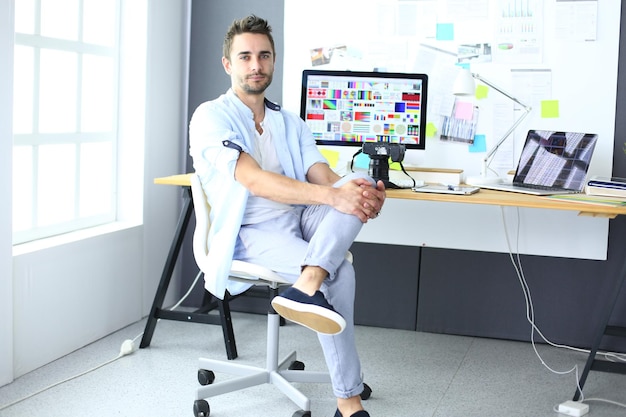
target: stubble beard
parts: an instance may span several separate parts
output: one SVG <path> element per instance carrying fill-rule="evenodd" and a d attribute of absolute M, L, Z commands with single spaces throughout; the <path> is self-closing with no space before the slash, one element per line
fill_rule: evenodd
<path fill-rule="evenodd" d="M 266 81 L 262 84 L 255 86 L 257 84 L 251 84 L 246 83 L 247 79 L 242 83 L 242 88 L 244 92 L 248 94 L 259 95 L 264 93 L 271 83 L 273 79 L 272 74 L 262 74 L 266 76 Z"/>

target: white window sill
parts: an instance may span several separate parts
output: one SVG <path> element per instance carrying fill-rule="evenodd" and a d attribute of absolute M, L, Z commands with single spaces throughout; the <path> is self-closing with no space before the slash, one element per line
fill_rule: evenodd
<path fill-rule="evenodd" d="M 99 226 L 84 229 L 73 232 L 16 245 L 13 246 L 13 257 L 18 256 L 67 244 L 76 242 L 98 236 L 119 231 L 133 228 L 141 225 L 141 222 L 127 222 L 114 222 Z"/>

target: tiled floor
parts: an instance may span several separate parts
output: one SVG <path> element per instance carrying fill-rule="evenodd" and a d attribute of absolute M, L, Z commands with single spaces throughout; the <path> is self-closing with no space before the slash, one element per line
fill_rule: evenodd
<path fill-rule="evenodd" d="M 497 340 L 358 326 L 357 335 L 366 383 L 373 389 L 372 397 L 364 403 L 372 417 L 470 417 L 511 416 L 520 417 L 559 416 L 553 407 L 573 397 L 577 378 L 574 373 L 559 375 L 548 370 L 536 355 L 531 344 Z M 75 416 L 192 417 L 197 381 L 197 359 L 202 355 L 226 360 L 221 330 L 218 326 L 167 321 L 158 323 L 151 345 L 85 375 L 54 387 L 0 411 L 0 417 L 33 416 L 42 415 L 56 417 Z M 0 407 L 116 357 L 124 340 L 136 337 L 142 332 L 146 321 L 141 321 L 22 377 L 0 389 Z M 241 416 L 291 417 L 298 408 L 272 386 L 265 385 L 209 399 L 212 417 Z M 265 316 L 234 312 L 234 325 L 239 356 L 237 362 L 264 365 Z M 281 328 L 281 354 L 296 349 L 309 370 L 324 370 L 325 366 L 315 334 L 297 325 L 289 324 Z M 626 403 L 626 376 L 591 371 L 585 387 L 585 396 Z M 556 371 L 567 371 L 576 366 L 581 370 L 587 357 L 582 353 L 540 345 L 538 350 L 546 364 Z M 312 417 L 332 417 L 336 407 L 329 386 L 322 384 L 301 385 L 302 391 L 312 399 Z M 613 417 L 626 415 L 626 409 L 611 403 L 591 401 L 589 417 Z"/>

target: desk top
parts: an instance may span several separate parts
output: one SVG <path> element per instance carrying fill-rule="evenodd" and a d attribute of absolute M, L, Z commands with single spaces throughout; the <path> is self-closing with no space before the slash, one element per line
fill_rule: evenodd
<path fill-rule="evenodd" d="M 470 195 L 461 195 L 426 193 L 420 193 L 405 189 L 400 190 L 391 189 L 387 191 L 387 198 L 440 202 L 448 202 L 474 204 L 508 206 L 530 208 L 563 210 L 578 211 L 580 215 L 597 217 L 614 218 L 618 215 L 626 215 L 626 206 L 607 206 L 565 201 L 552 200 L 548 198 L 516 193 L 482 189 L 477 193 Z M 166 177 L 155 178 L 154 183 L 167 185 L 190 186 L 190 174 L 179 174 Z"/>

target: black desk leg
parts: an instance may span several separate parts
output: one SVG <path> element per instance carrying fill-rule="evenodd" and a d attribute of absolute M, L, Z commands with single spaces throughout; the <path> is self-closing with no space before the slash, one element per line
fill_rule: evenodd
<path fill-rule="evenodd" d="M 172 276 L 177 260 L 193 210 L 193 207 L 190 187 L 184 187 L 184 200 L 177 227 L 175 234 L 162 274 L 153 303 L 139 348 L 144 348 L 149 346 L 159 317 L 159 312 L 162 307 Z"/>
<path fill-rule="evenodd" d="M 591 347 L 590 353 L 582 373 L 580 376 L 578 384 L 573 400 L 578 401 L 582 395 L 582 390 L 589 372 L 592 368 L 601 371 L 606 372 L 625 373 L 626 367 L 620 363 L 606 363 L 606 361 L 596 360 L 596 355 L 602 340 L 605 335 L 611 335 L 625 337 L 626 335 L 625 329 L 617 326 L 609 326 L 609 322 L 621 291 L 626 281 L 626 259 L 622 268 L 621 274 L 616 277 L 610 296 L 596 334 Z"/>

